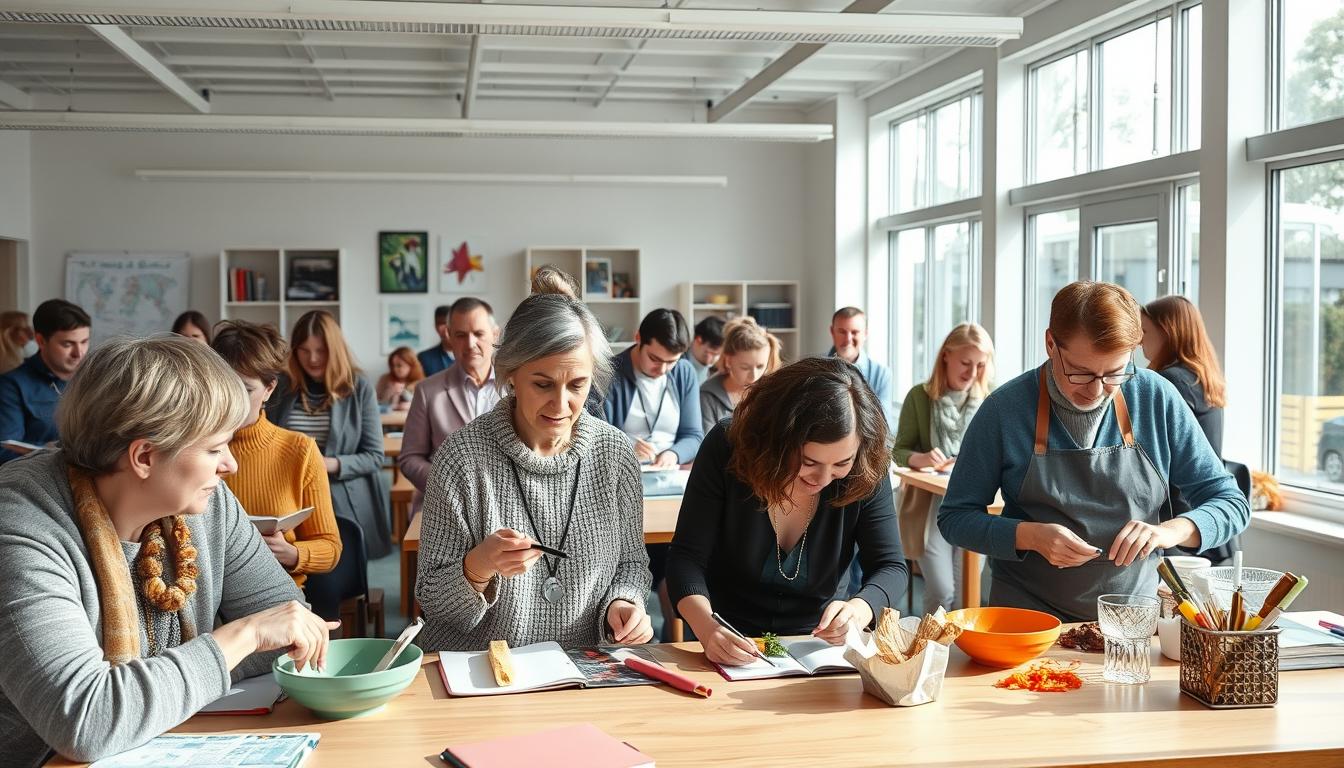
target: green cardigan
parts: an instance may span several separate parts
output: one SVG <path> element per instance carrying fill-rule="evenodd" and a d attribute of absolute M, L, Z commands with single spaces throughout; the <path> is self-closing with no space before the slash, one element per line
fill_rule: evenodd
<path fill-rule="evenodd" d="M 927 452 L 932 449 L 931 430 L 931 401 L 924 384 L 920 383 L 911 388 L 904 400 L 900 414 L 892 452 L 892 459 L 899 466 L 908 468 L 910 456 L 916 452 Z"/>

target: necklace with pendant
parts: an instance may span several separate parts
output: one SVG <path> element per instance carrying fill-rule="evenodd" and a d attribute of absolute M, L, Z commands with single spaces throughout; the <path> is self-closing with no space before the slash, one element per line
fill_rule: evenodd
<path fill-rule="evenodd" d="M 542 585 L 542 597 L 549 604 L 557 604 L 564 598 L 565 588 L 558 576 L 560 558 L 543 555 L 542 559 L 548 574 Z M 576 460 L 574 480 L 571 490 L 568 515 L 558 543 L 554 548 L 563 550 L 574 513 L 580 477 L 581 460 Z M 518 490 L 520 500 L 537 541 L 541 543 L 541 532 L 530 510 L 516 465 L 510 461 Z"/>

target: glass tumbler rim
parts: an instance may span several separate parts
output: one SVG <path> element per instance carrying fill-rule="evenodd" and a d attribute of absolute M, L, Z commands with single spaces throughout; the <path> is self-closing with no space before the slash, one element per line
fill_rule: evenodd
<path fill-rule="evenodd" d="M 1099 595 L 1097 599 L 1099 603 L 1116 606 L 1145 606 L 1160 607 L 1161 603 L 1157 596 L 1137 594 L 1114 593 Z"/>

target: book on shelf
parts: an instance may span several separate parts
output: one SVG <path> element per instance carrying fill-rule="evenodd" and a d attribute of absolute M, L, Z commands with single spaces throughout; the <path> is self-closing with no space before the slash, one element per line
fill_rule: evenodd
<path fill-rule="evenodd" d="M 550 768 L 654 768 L 654 760 L 633 747 L 607 734 L 592 724 L 581 724 L 543 731 L 515 735 L 447 747 L 439 757 L 452 768 L 529 768 L 533 766 L 546 766 Z"/>
<path fill-rule="evenodd" d="M 741 666 L 714 665 L 725 679 L 733 681 L 844 673 L 857 671 L 843 656 L 845 646 L 835 646 L 814 637 L 780 638 L 787 655 L 770 657 L 770 663 L 758 658 L 749 664 Z"/>
<path fill-rule="evenodd" d="M 635 647 L 601 646 L 565 650 L 556 642 L 544 642 L 510 649 L 514 670 L 514 680 L 510 685 L 498 686 L 486 651 L 439 652 L 440 672 L 448 692 L 454 696 L 472 696 L 506 694 L 574 687 L 593 688 L 658 684 L 655 680 L 628 668 L 623 662 L 626 656 L 635 656 L 653 663 L 658 663 L 646 649 Z"/>
<path fill-rule="evenodd" d="M 252 768 L 297 768 L 316 747 L 321 735 L 315 733 L 237 734 L 178 734 L 170 733 L 155 738 L 140 747 L 92 763 L 90 768 L 138 768 L 145 765 L 160 768 L 232 768 L 237 765 Z"/>
<path fill-rule="evenodd" d="M 782 328 L 794 328 L 794 318 L 793 305 L 789 303 L 777 302 L 759 302 L 751 304 L 748 308 L 748 313 L 758 324 L 767 329 Z"/>

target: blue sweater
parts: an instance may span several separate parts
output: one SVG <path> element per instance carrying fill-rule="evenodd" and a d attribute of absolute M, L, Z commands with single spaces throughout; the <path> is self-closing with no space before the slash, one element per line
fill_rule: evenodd
<path fill-rule="evenodd" d="M 29 357 L 18 367 L 0 377 L 0 440 L 14 440 L 40 445 L 59 439 L 54 418 L 56 407 L 68 383 L 54 376 L 39 354 L 35 353 Z M 0 465 L 17 457 L 18 454 L 0 448 Z"/>
<path fill-rule="evenodd" d="M 699 400 L 699 382 L 694 368 L 683 356 L 667 374 L 670 391 L 679 404 L 679 423 L 674 443 L 670 448 L 677 457 L 678 463 L 683 464 L 693 461 L 704 437 Z M 632 357 L 633 346 L 618 355 L 613 360 L 615 372 L 609 393 L 602 405 L 605 420 L 619 429 L 623 429 L 636 394 L 636 380 Z"/>
<path fill-rule="evenodd" d="M 1033 453 L 1038 391 L 1038 369 L 1033 368 L 994 391 L 984 402 L 967 429 L 938 517 L 938 527 L 949 543 L 1005 560 L 1021 560 L 1025 556 L 1015 548 L 1015 533 L 1018 523 L 1031 520 L 1016 501 Z M 1170 382 L 1150 370 L 1140 369 L 1135 378 L 1121 387 L 1131 414 L 1135 439 L 1170 485 L 1180 489 L 1192 508 L 1183 514 L 1200 530 L 1201 550 L 1221 545 L 1249 524 L 1249 503 L 1210 446 L 1189 408 Z M 1108 406 L 1095 444 L 1100 447 L 1122 444 L 1112 407 Z M 1079 449 L 1058 418 L 1051 413 L 1049 449 Z M 990 516 L 984 511 L 1000 490 L 1005 503 L 1002 516 Z M 1095 544 L 1109 548 L 1109 542 Z"/>

